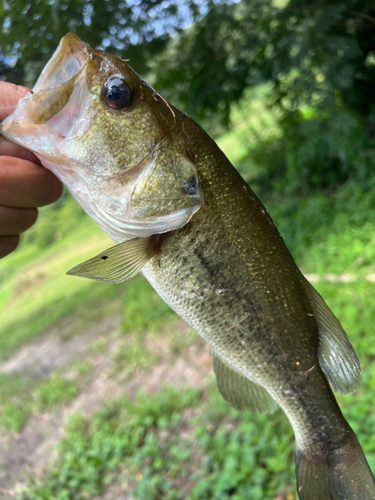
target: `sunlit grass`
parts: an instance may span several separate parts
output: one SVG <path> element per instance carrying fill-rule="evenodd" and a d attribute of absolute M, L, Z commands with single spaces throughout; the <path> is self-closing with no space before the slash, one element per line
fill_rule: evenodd
<path fill-rule="evenodd" d="M 38 387 L 35 392 L 35 403 L 37 411 L 45 411 L 68 402 L 71 399 L 77 395 L 77 386 L 75 382 L 59 376 L 57 375 L 53 375 L 45 382 Z"/>
<path fill-rule="evenodd" d="M 239 103 L 232 106 L 231 111 L 231 118 L 232 126 L 230 130 L 226 132 L 221 136 L 217 138 L 216 142 L 232 163 L 239 171 L 246 181 L 250 182 L 253 178 L 262 174 L 256 161 L 252 159 L 249 153 L 255 146 L 280 137 L 281 131 L 277 119 L 279 115 L 275 110 L 271 110 L 267 105 L 267 98 L 270 92 L 269 85 L 260 85 L 248 90 L 245 96 Z"/>
<path fill-rule="evenodd" d="M 259 416 L 248 413 L 242 415 L 228 407 L 215 390 L 209 392 L 208 402 L 206 395 L 194 389 L 179 390 L 163 387 L 158 394 L 151 396 L 139 394 L 135 405 L 123 398 L 108 402 L 88 421 L 77 415 L 73 416 L 66 428 L 66 435 L 59 447 L 57 460 L 42 482 L 33 481 L 20 498 L 29 500 L 74 498 L 81 499 L 101 494 L 114 478 L 123 485 L 122 489 L 133 498 L 143 500 L 181 500 L 187 498 L 194 500 L 224 500 L 228 499 L 249 500 L 270 500 L 275 497 L 275 492 L 290 489 L 289 479 L 293 466 L 293 442 L 291 430 L 285 417 L 279 412 L 272 416 Z"/>
<path fill-rule="evenodd" d="M 0 329 L 0 359 L 10 355 L 17 346 L 38 334 L 51 324 L 69 312 L 75 312 L 79 313 L 83 303 L 88 299 L 95 300 L 96 296 L 105 297 L 108 286 L 100 286 L 87 280 L 66 276 L 66 271 L 78 263 L 92 256 L 113 243 L 94 225 L 90 222 L 79 230 L 68 235 L 64 239 L 45 249 L 37 249 L 31 245 L 31 250 L 25 245 L 8 257 L 10 261 L 10 267 L 20 266 L 18 272 L 11 273 L 2 280 L 0 290 L 0 306 L 3 311 Z M 27 265 L 23 264 L 21 258 L 24 253 Z M 29 255 L 32 250 L 34 258 L 30 263 Z"/>

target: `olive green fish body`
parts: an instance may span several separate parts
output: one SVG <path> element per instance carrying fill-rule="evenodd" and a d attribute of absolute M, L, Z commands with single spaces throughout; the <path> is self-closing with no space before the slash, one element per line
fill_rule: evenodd
<path fill-rule="evenodd" d="M 147 279 L 168 304 L 196 330 L 210 345 L 219 354 L 246 377 L 263 386 L 286 412 L 293 411 L 297 392 L 302 403 L 301 389 L 308 395 L 305 399 L 316 399 L 322 407 L 325 400 L 330 412 L 337 407 L 326 380 L 320 369 L 317 355 L 319 347 L 319 335 L 310 300 L 302 277 L 273 222 L 255 195 L 208 136 L 201 148 L 193 133 L 189 140 L 194 144 L 198 170 L 205 197 L 205 204 L 186 226 L 167 235 L 159 254 L 147 263 L 142 272 Z M 185 117 L 184 130 L 188 129 Z"/>

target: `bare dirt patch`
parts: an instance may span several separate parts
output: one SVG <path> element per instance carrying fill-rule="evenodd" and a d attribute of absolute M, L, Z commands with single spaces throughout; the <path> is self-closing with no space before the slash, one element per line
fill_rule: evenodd
<path fill-rule="evenodd" d="M 21 347 L 12 358 L 0 364 L 0 373 L 13 373 L 28 372 L 29 375 L 33 375 L 39 377 L 44 377 L 48 375 L 53 371 L 64 366 L 70 361 L 87 352 L 90 345 L 95 339 L 114 331 L 118 329 L 121 319 L 119 315 L 110 315 L 90 325 L 83 331 L 71 338 L 65 339 L 61 332 L 62 328 L 53 328 L 48 331 L 40 338 Z M 64 318 L 60 323 L 64 322 L 63 328 L 70 331 L 74 323 L 77 319 L 73 317 L 71 318 Z"/>

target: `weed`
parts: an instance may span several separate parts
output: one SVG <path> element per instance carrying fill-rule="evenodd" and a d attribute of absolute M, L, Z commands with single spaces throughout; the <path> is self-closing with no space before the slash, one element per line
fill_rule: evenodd
<path fill-rule="evenodd" d="M 148 349 L 144 341 L 137 336 L 133 336 L 132 338 L 127 337 L 126 341 L 123 341 L 117 350 L 114 357 L 114 361 L 113 374 L 130 367 L 135 367 L 138 369 L 144 369 L 156 362 L 157 356 Z"/>
<path fill-rule="evenodd" d="M 100 337 L 100 338 L 96 340 L 91 344 L 90 349 L 92 352 L 93 353 L 101 353 L 105 352 L 107 347 L 107 343 L 106 338 L 102 337 Z"/>
<path fill-rule="evenodd" d="M 74 416 L 67 425 L 65 437 L 60 444 L 57 460 L 43 483 L 37 483 L 33 478 L 19 497 L 27 500 L 75 498 L 79 500 L 101 494 L 110 474 L 121 464 L 125 464 L 140 480 L 138 486 L 133 483 L 135 495 L 138 487 L 142 492 L 144 482 L 143 478 L 149 478 L 146 489 L 151 492 L 146 498 L 161 498 L 159 492 L 168 492 L 166 486 L 169 482 L 153 476 L 153 469 L 160 470 L 162 463 L 160 459 L 160 450 L 155 444 L 162 429 L 168 428 L 175 429 L 180 422 L 179 412 L 186 407 L 198 405 L 199 397 L 196 390 L 187 391 L 183 394 L 169 388 L 165 388 L 152 398 L 139 395 L 136 406 L 125 399 L 118 399 L 107 403 L 89 422 L 78 416 Z M 168 443 L 164 442 L 163 451 L 169 447 Z M 157 497 L 149 496 L 157 492 Z M 176 460 L 176 453 L 171 459 Z M 172 498 L 170 495 L 163 498 Z"/>
<path fill-rule="evenodd" d="M 71 365 L 73 369 L 78 375 L 82 376 L 87 375 L 92 372 L 94 368 L 94 364 L 90 361 L 74 361 Z"/>
<path fill-rule="evenodd" d="M 176 315 L 151 288 L 146 281 L 138 279 L 133 285 L 124 296 L 124 317 L 122 326 L 124 333 L 142 330 L 157 331 L 161 325 L 176 319 Z"/>
<path fill-rule="evenodd" d="M 77 393 L 77 387 L 75 382 L 61 377 L 55 374 L 51 376 L 48 380 L 36 389 L 35 394 L 35 403 L 37 411 L 42 411 L 49 410 L 56 406 L 60 406 L 72 399 Z"/>
<path fill-rule="evenodd" d="M 0 417 L 0 426 L 15 432 L 19 432 L 22 428 L 26 422 L 30 414 L 31 410 L 29 405 L 25 405 L 25 402 L 16 401 L 18 402 L 9 402 L 4 405 L 1 412 Z"/>
<path fill-rule="evenodd" d="M 37 384 L 37 381 L 30 378 L 25 375 L 19 374 L 0 374 L 0 426 L 15 432 L 19 432 L 27 420 L 31 412 L 32 391 Z"/>

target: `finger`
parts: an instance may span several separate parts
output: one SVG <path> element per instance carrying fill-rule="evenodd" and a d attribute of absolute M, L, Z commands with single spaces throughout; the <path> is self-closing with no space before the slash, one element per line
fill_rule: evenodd
<path fill-rule="evenodd" d="M 14 251 L 17 247 L 19 243 L 20 238 L 19 235 L 13 235 L 11 236 L 0 236 L 0 258 L 2 258 Z"/>
<path fill-rule="evenodd" d="M 10 83 L 0 81 L 0 121 L 4 120 L 7 116 L 13 112 L 17 105 L 19 99 L 23 98 L 30 90 L 24 87 L 15 85 Z"/>
<path fill-rule="evenodd" d="M 37 220 L 38 212 L 36 208 L 12 208 L 5 206 L 0 206 L 0 236 L 9 236 L 21 233 L 25 231 L 31 227 Z"/>
<path fill-rule="evenodd" d="M 40 164 L 40 160 L 31 152 L 21 146 L 10 141 L 4 137 L 0 135 L 0 156 L 10 156 L 31 161 Z"/>
<path fill-rule="evenodd" d="M 51 203 L 57 200 L 60 196 L 62 192 L 62 184 L 50 171 L 41 166 L 29 161 L 11 157 L 0 156 L 0 205 L 17 208 L 40 207 Z"/>

